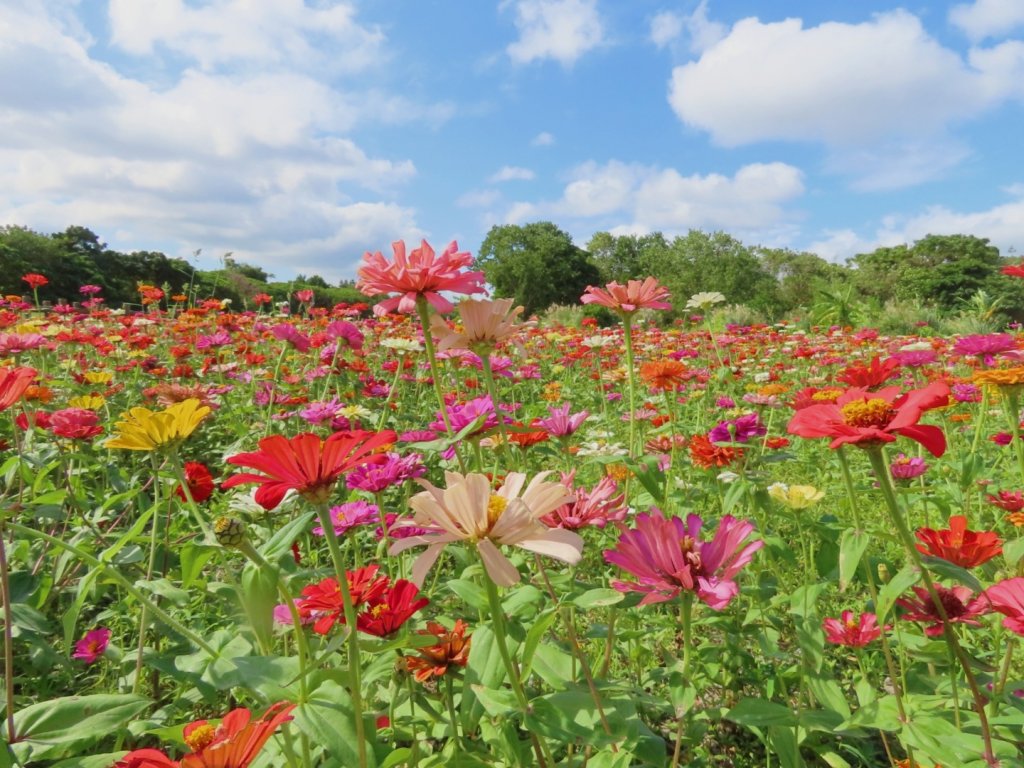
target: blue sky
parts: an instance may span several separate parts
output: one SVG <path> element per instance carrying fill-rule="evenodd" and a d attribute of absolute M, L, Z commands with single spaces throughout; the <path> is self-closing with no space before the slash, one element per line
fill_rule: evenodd
<path fill-rule="evenodd" d="M 279 279 L 317 272 L 332 281 L 352 277 L 363 252 L 423 238 L 440 248 L 453 239 L 473 253 L 494 224 L 552 220 L 584 247 L 593 232 L 685 234 L 689 229 L 722 230 L 749 244 L 809 250 L 832 260 L 937 233 L 967 233 L 991 239 L 1004 253 L 1024 251 L 1024 0 L 931 1 L 902 6 L 876 0 L 684 0 L 76 0 L 3 0 L 0 20 L 0 221 L 51 233 L 76 223 L 92 228 L 112 248 L 162 250 L 212 268 L 224 253 L 265 268 Z"/>

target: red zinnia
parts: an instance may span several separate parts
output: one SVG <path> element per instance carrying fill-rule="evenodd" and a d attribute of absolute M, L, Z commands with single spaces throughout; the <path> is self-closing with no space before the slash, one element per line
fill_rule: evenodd
<path fill-rule="evenodd" d="M 964 568 L 971 568 L 982 564 L 1002 553 L 1001 540 L 994 532 L 978 532 L 967 529 L 967 518 L 959 514 L 949 518 L 949 529 L 936 530 L 928 528 L 917 529 L 916 536 L 922 543 L 917 545 L 917 549 L 922 553 L 943 559 Z"/>
<path fill-rule="evenodd" d="M 404 579 L 398 579 L 396 582 L 366 601 L 365 608 L 357 617 L 357 627 L 360 631 L 380 637 L 385 637 L 394 633 L 416 612 L 430 602 L 426 597 L 417 597 L 419 590 L 417 585 Z"/>
<path fill-rule="evenodd" d="M 130 752 L 114 764 L 114 768 L 179 768 L 179 763 L 170 759 L 167 755 L 155 749 L 141 749 Z"/>
<path fill-rule="evenodd" d="M 103 428 L 99 423 L 99 416 L 93 411 L 80 408 L 68 408 L 53 412 L 50 416 L 50 422 L 49 429 L 55 436 L 71 439 L 87 440 L 97 436 L 103 432 Z"/>
<path fill-rule="evenodd" d="M 724 446 L 715 446 L 707 435 L 696 435 L 690 439 L 687 447 L 692 461 L 695 466 L 705 469 L 716 467 L 728 467 L 743 457 L 743 449 Z"/>
<path fill-rule="evenodd" d="M 1018 491 L 1010 491 L 1000 490 L 997 495 L 986 494 L 986 502 L 1012 513 L 1019 512 L 1024 509 L 1024 492 Z"/>
<path fill-rule="evenodd" d="M 36 273 L 27 273 L 20 278 L 34 290 L 40 287 L 47 285 L 49 282 L 48 278 L 43 275 Z"/>
<path fill-rule="evenodd" d="M 855 363 L 847 367 L 836 376 L 837 381 L 845 383 L 851 387 L 869 389 L 880 386 L 895 375 L 901 366 L 897 358 L 891 357 L 882 362 L 876 355 L 866 367 L 863 363 Z"/>
<path fill-rule="evenodd" d="M 194 502 L 198 504 L 206 501 L 212 494 L 215 487 L 212 475 L 207 467 L 201 462 L 185 462 L 184 469 L 185 480 L 190 494 Z M 183 501 L 188 501 L 183 487 L 179 484 L 175 491 L 176 495 Z"/>
<path fill-rule="evenodd" d="M 843 611 L 840 619 L 826 618 L 823 623 L 823 628 L 826 634 L 826 642 L 851 647 L 863 647 L 877 639 L 881 636 L 882 629 L 878 626 L 876 614 L 870 613 L 863 613 L 856 619 L 852 611 Z"/>
<path fill-rule="evenodd" d="M 296 606 L 302 619 L 315 619 L 313 630 L 319 634 L 327 634 L 337 621 L 344 623 L 344 608 L 340 586 L 336 578 L 328 577 L 318 583 L 306 586 L 302 591 L 302 596 L 296 602 Z M 377 576 L 378 566 L 373 565 L 346 572 L 349 590 L 353 605 L 357 607 L 378 596 L 387 589 L 389 579 L 385 576 Z"/>
<path fill-rule="evenodd" d="M 273 435 L 259 440 L 259 451 L 239 454 L 228 458 L 228 463 L 254 469 L 264 474 L 245 473 L 234 475 L 224 482 L 222 487 L 229 488 L 246 483 L 258 483 L 260 487 L 255 494 L 255 501 L 268 510 L 276 508 L 289 490 L 294 490 L 315 504 L 327 502 L 339 476 L 361 464 L 385 462 L 386 456 L 375 452 L 396 440 L 396 434 L 391 430 L 375 433 L 366 431 L 340 432 L 333 434 L 325 441 L 314 433 L 305 433 L 289 438 L 279 435 Z"/>
<path fill-rule="evenodd" d="M 981 626 L 976 617 L 985 614 L 989 606 L 989 600 L 983 595 L 971 599 L 973 594 L 969 587 L 959 586 L 948 588 L 936 583 L 935 589 L 950 623 L 961 623 L 971 626 Z M 906 610 L 903 619 L 927 623 L 925 634 L 930 637 L 936 637 L 944 633 L 944 623 L 926 587 L 913 587 L 915 598 L 900 598 L 895 603 Z"/>
<path fill-rule="evenodd" d="M 37 374 L 37 370 L 27 367 L 18 367 L 11 369 L 3 369 L 0 373 L 0 411 L 5 410 L 15 403 L 25 392 Z"/>
<path fill-rule="evenodd" d="M 1018 264 L 1014 265 L 1009 265 L 1005 266 L 1001 269 L 1001 273 L 1010 276 L 1024 278 L 1024 264 Z"/>
<path fill-rule="evenodd" d="M 835 402 L 809 406 L 798 411 L 789 422 L 788 431 L 804 438 L 831 437 L 830 448 L 836 449 L 845 444 L 869 447 L 895 441 L 898 434 L 917 441 L 935 456 L 942 456 L 946 447 L 945 437 L 940 427 L 918 424 L 923 412 L 947 405 L 950 389 L 944 382 L 933 382 L 926 387 L 900 395 L 898 387 L 888 387 L 872 393 L 860 388 L 845 391 Z"/>

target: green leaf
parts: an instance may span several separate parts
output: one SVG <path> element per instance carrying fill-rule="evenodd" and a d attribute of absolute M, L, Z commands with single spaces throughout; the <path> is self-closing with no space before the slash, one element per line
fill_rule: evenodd
<path fill-rule="evenodd" d="M 480 685 L 473 685 L 472 689 L 477 699 L 489 715 L 493 717 L 506 717 L 516 712 L 523 713 L 513 691 L 503 689 L 493 690 Z"/>
<path fill-rule="evenodd" d="M 525 720 L 527 730 L 562 743 L 581 738 L 588 746 L 599 747 L 624 740 L 637 719 L 635 704 L 625 695 L 609 696 L 605 693 L 600 700 L 605 717 L 603 721 L 589 691 L 574 688 L 531 699 Z M 605 730 L 606 722 L 611 733 Z"/>
<path fill-rule="evenodd" d="M 73 746 L 96 742 L 115 733 L 131 719 L 149 706 L 151 700 L 137 695 L 96 694 L 97 695 L 63 697 L 32 705 L 14 713 L 15 730 L 21 740 L 10 746 L 20 762 L 25 762 L 63 757 Z"/>
<path fill-rule="evenodd" d="M 969 587 L 976 593 L 983 591 L 984 587 L 976 577 L 965 569 L 941 558 L 926 556 L 922 556 L 922 560 L 927 568 L 941 577 L 952 580 Z"/>
<path fill-rule="evenodd" d="M 557 609 L 549 609 L 549 611 L 541 614 L 533 623 L 528 631 L 523 646 L 521 664 L 523 679 L 528 678 L 531 672 L 534 654 L 544 636 L 558 617 Z"/>
<path fill-rule="evenodd" d="M 349 693 L 344 687 L 332 681 L 326 681 L 318 687 L 307 702 L 299 704 L 293 712 L 296 726 L 308 735 L 314 743 L 322 745 L 331 759 L 328 765 L 348 766 L 359 765 L 354 713 Z M 368 766 L 377 766 L 372 744 L 368 743 L 366 747 Z M 373 726 L 371 722 L 365 732 L 370 735 L 374 734 Z"/>
<path fill-rule="evenodd" d="M 606 607 L 614 605 L 620 602 L 624 599 L 624 594 L 618 590 L 607 588 L 599 588 L 589 590 L 573 599 L 572 603 L 584 610 L 597 607 Z"/>
<path fill-rule="evenodd" d="M 289 552 L 292 545 L 299 536 L 308 529 L 310 523 L 316 513 L 314 509 L 301 514 L 294 519 L 277 530 L 268 541 L 258 548 L 261 555 L 270 563 L 275 563 L 283 556 Z"/>
<path fill-rule="evenodd" d="M 465 733 L 474 733 L 484 712 L 482 704 L 478 701 L 474 689 L 474 685 L 491 690 L 499 689 L 506 677 L 505 670 L 491 625 L 486 624 L 477 627 L 474 631 L 464 681 L 461 709 L 462 728 Z"/>
<path fill-rule="evenodd" d="M 181 587 L 187 590 L 198 578 L 204 565 L 220 548 L 195 542 L 188 542 L 180 548 Z"/>
<path fill-rule="evenodd" d="M 899 571 L 879 592 L 876 613 L 879 625 L 883 624 L 897 599 L 920 579 L 920 573 L 915 567 L 908 565 Z"/>
<path fill-rule="evenodd" d="M 840 542 L 839 563 L 839 590 L 844 592 L 852 580 L 870 541 L 868 534 L 864 531 L 848 529 L 843 532 Z"/>
<path fill-rule="evenodd" d="M 787 727 L 769 727 L 767 737 L 768 746 L 771 753 L 778 757 L 781 768 L 805 768 L 805 764 L 799 752 L 799 746 L 795 729 Z"/>
<path fill-rule="evenodd" d="M 1018 538 L 1003 544 L 1003 553 L 1006 563 L 1011 569 L 1016 567 L 1024 555 L 1024 536 Z"/>
<path fill-rule="evenodd" d="M 557 689 L 564 689 L 573 679 L 573 659 L 571 655 L 554 643 L 541 643 L 535 653 L 532 668 L 533 673 L 537 674 L 551 687 Z"/>
<path fill-rule="evenodd" d="M 445 582 L 449 589 L 471 607 L 479 611 L 485 611 L 489 610 L 489 602 L 485 591 L 480 585 L 472 581 L 464 579 L 455 579 Z"/>
<path fill-rule="evenodd" d="M 727 719 L 747 727 L 762 728 L 772 726 L 782 726 L 790 727 L 798 725 L 797 715 L 789 708 L 780 704 L 760 699 L 744 698 L 732 709 L 723 716 Z"/>

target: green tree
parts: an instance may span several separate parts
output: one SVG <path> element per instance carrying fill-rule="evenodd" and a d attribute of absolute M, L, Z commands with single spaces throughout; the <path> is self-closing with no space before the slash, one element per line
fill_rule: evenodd
<path fill-rule="evenodd" d="M 607 232 L 602 231 L 593 235 L 587 246 L 587 250 L 601 274 L 601 282 L 605 284 L 612 281 L 623 283 L 630 279 L 643 279 L 652 274 L 652 265 L 662 261 L 670 246 L 660 232 L 640 236 L 632 235 L 614 236 Z"/>
<path fill-rule="evenodd" d="M 764 270 L 774 278 L 778 284 L 778 298 L 781 312 L 788 312 L 798 307 L 810 307 L 815 300 L 816 289 L 848 279 L 851 271 L 847 267 L 829 262 L 815 254 L 784 249 L 758 247 L 753 250 Z"/>
<path fill-rule="evenodd" d="M 524 307 L 527 316 L 540 312 L 553 304 L 576 304 L 588 286 L 601 283 L 601 274 L 585 250 L 574 245 L 570 236 L 550 222 L 538 222 L 530 224 L 494 226 L 487 234 L 478 252 L 475 267 L 483 271 L 496 296 L 513 298 Z"/>

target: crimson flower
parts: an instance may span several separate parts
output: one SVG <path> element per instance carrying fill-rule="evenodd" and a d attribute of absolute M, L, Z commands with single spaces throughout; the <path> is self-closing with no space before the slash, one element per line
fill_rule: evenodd
<path fill-rule="evenodd" d="M 14 368 L 0 370 L 0 411 L 5 410 L 15 403 L 23 394 L 37 374 L 37 370 L 27 367 L 16 367 Z"/>
<path fill-rule="evenodd" d="M 27 273 L 20 278 L 26 283 L 34 290 L 35 290 L 48 284 L 49 282 L 48 278 L 43 275 L 36 273 Z"/>
<path fill-rule="evenodd" d="M 357 627 L 360 631 L 379 637 L 386 637 L 397 631 L 411 616 L 429 603 L 426 597 L 417 597 L 419 590 L 417 585 L 404 579 L 398 579 L 395 583 L 366 600 L 364 610 L 357 615 Z"/>
<path fill-rule="evenodd" d="M 391 430 L 374 433 L 366 431 L 338 432 L 323 440 L 315 433 L 303 433 L 290 438 L 275 434 L 260 440 L 258 452 L 237 454 L 227 459 L 228 463 L 257 470 L 261 474 L 245 473 L 234 475 L 224 482 L 222 487 L 228 488 L 247 483 L 256 483 L 261 485 L 255 494 L 255 501 L 269 511 L 276 508 L 289 490 L 294 490 L 312 503 L 323 503 L 327 501 L 340 475 L 360 465 L 385 461 L 387 456 L 375 452 L 396 440 L 396 434 Z"/>
<path fill-rule="evenodd" d="M 964 568 L 971 568 L 982 564 L 1002 553 L 1001 540 L 994 532 L 978 532 L 967 529 L 967 521 L 965 516 L 957 515 L 949 518 L 949 529 L 936 530 L 928 528 L 919 528 L 915 534 L 921 543 L 916 546 L 921 553 L 942 559 Z"/>
<path fill-rule="evenodd" d="M 631 314 L 641 309 L 671 309 L 671 305 L 666 300 L 670 295 L 667 288 L 659 284 L 656 278 L 648 277 L 643 280 L 628 280 L 625 286 L 613 281 L 607 284 L 604 289 L 589 285 L 580 300 L 584 304 L 595 303 L 624 314 Z"/>
<path fill-rule="evenodd" d="M 881 636 L 882 631 L 877 622 L 877 616 L 873 613 L 862 613 L 856 619 L 852 611 L 843 611 L 840 619 L 826 618 L 823 623 L 826 639 L 829 643 L 851 647 L 863 647 L 877 639 Z"/>
<path fill-rule="evenodd" d="M 923 412 L 947 405 L 950 389 L 944 382 L 932 382 L 925 388 L 900 395 L 898 387 L 887 387 L 872 393 L 860 388 L 846 390 L 835 402 L 808 406 L 796 412 L 788 424 L 788 432 L 806 438 L 827 437 L 833 439 L 829 447 L 835 449 L 845 444 L 851 444 L 866 448 L 895 441 L 897 435 L 908 437 L 920 443 L 935 456 L 942 456 L 946 447 L 945 437 L 940 427 L 918 424 Z"/>
<path fill-rule="evenodd" d="M 198 504 L 205 502 L 213 493 L 215 485 L 212 475 L 207 467 L 199 462 L 189 461 L 184 464 L 184 475 L 187 487 L 194 502 Z M 183 501 L 187 501 L 184 488 L 179 484 L 175 491 L 176 495 Z"/>
<path fill-rule="evenodd" d="M 699 516 L 692 514 L 684 521 L 677 517 L 667 518 L 655 507 L 652 514 L 638 514 L 633 530 L 617 522 L 621 535 L 615 548 L 604 551 L 605 560 L 622 568 L 638 578 L 638 582 L 613 582 L 612 586 L 620 591 L 635 591 L 645 593 L 640 605 L 671 600 L 685 591 L 690 591 L 714 610 L 722 610 L 738 594 L 739 588 L 734 578 L 764 544 L 761 540 L 743 543 L 754 529 L 753 524 L 726 515 L 720 520 L 712 541 L 706 542 L 699 539 L 703 522 Z"/>
<path fill-rule="evenodd" d="M 1017 264 L 1013 265 L 1009 265 L 1005 266 L 1001 269 L 1001 273 L 1005 275 L 1024 278 L 1024 264 Z"/>
<path fill-rule="evenodd" d="M 404 240 L 392 243 L 394 258 L 390 262 L 379 252 L 364 254 L 362 263 L 357 272 L 359 279 L 355 287 L 368 296 L 389 293 L 402 294 L 376 304 L 373 309 L 375 315 L 382 315 L 394 310 L 407 315 L 415 311 L 417 298 L 422 295 L 439 313 L 448 313 L 454 309 L 453 304 L 441 295 L 442 291 L 464 294 L 484 293 L 484 273 L 479 271 L 460 271 L 474 262 L 469 252 L 459 252 L 457 244 L 454 240 L 439 256 L 424 239 L 419 247 L 407 253 Z"/>
<path fill-rule="evenodd" d="M 1012 491 L 1000 490 L 997 495 L 986 494 L 986 502 L 1010 512 L 1019 512 L 1024 509 L 1024 492 L 1018 491 Z"/>
<path fill-rule="evenodd" d="M 302 591 L 302 596 L 295 602 L 300 616 L 304 621 L 308 619 L 315 622 L 313 628 L 318 634 L 327 634 L 338 621 L 344 623 L 344 608 L 339 582 L 334 577 L 328 577 L 316 584 L 307 585 Z M 388 578 L 384 576 L 377 576 L 378 566 L 373 565 L 346 572 L 346 577 L 353 606 L 357 608 L 385 591 L 388 586 Z"/>
<path fill-rule="evenodd" d="M 855 363 L 847 367 L 836 376 L 837 381 L 843 382 L 851 387 L 870 389 L 881 386 L 884 382 L 894 377 L 901 366 L 898 359 L 891 357 L 882 362 L 876 355 L 867 366 L 862 363 Z"/>
<path fill-rule="evenodd" d="M 948 588 L 936 583 L 935 588 L 950 623 L 960 623 L 972 626 L 981 626 L 976 617 L 986 613 L 990 603 L 983 594 L 971 599 L 973 594 L 969 587 L 962 586 Z M 925 634 L 930 637 L 936 637 L 944 633 L 944 623 L 926 587 L 913 587 L 915 598 L 900 598 L 895 603 L 905 609 L 902 619 L 927 623 Z"/>
<path fill-rule="evenodd" d="M 434 635 L 438 640 L 437 644 L 418 649 L 419 656 L 405 657 L 406 667 L 414 676 L 417 681 L 423 683 L 433 677 L 441 677 L 453 666 L 466 667 L 472 638 L 465 635 L 468 625 L 460 618 L 451 630 L 436 622 L 428 622 L 426 630 L 419 630 L 418 635 Z"/>
<path fill-rule="evenodd" d="M 99 416 L 94 411 L 80 408 L 68 408 L 53 412 L 50 416 L 50 430 L 55 436 L 71 439 L 87 440 L 97 436 L 103 432 L 103 428 L 99 423 Z"/>
<path fill-rule="evenodd" d="M 155 749 L 141 749 L 130 752 L 115 763 L 113 768 L 179 768 L 179 763 L 170 759 L 167 755 Z"/>
<path fill-rule="evenodd" d="M 994 610 L 1005 615 L 1003 626 L 1019 635 L 1024 635 L 1024 578 L 1016 577 L 999 582 L 983 592 Z"/>

